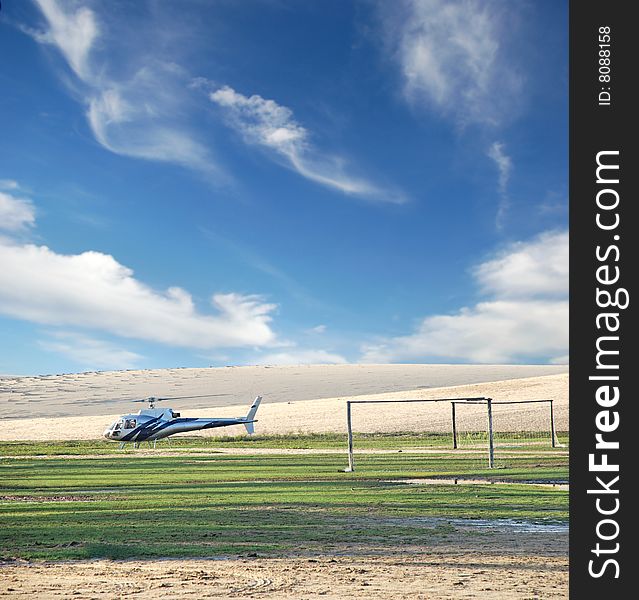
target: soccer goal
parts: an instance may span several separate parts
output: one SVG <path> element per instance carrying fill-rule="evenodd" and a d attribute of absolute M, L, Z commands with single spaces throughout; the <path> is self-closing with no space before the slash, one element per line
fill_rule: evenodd
<path fill-rule="evenodd" d="M 396 419 L 399 424 L 409 425 L 412 432 L 419 432 L 431 447 L 462 449 L 484 457 L 482 463 L 492 469 L 495 465 L 495 448 L 513 448 L 531 445 L 557 447 L 558 443 L 554 420 L 553 399 L 496 402 L 490 398 L 481 397 L 465 398 L 412 399 L 356 400 L 346 401 L 346 415 L 348 439 L 348 467 L 343 471 L 350 472 L 355 471 L 353 424 L 353 405 L 368 404 L 395 404 L 391 414 L 385 410 L 385 420 L 381 423 L 377 420 L 377 429 L 387 433 L 393 430 L 389 421 Z M 368 430 L 375 421 L 374 415 L 361 415 L 358 419 L 358 431 Z M 422 403 L 430 405 L 427 410 L 407 409 L 408 405 Z M 396 424 L 393 431 L 401 431 Z"/>

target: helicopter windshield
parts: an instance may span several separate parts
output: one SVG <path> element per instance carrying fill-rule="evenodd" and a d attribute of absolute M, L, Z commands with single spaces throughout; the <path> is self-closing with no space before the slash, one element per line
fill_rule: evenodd
<path fill-rule="evenodd" d="M 124 421 L 120 420 L 115 423 L 112 428 L 114 431 L 118 431 L 122 428 L 123 422 Z"/>

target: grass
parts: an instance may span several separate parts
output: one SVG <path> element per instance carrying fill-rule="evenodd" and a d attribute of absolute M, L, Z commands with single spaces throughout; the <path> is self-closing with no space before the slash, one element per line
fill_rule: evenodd
<path fill-rule="evenodd" d="M 311 434 L 204 437 L 202 436 L 172 437 L 170 443 L 165 440 L 158 442 L 158 448 L 177 450 L 183 449 L 230 448 L 315 449 L 323 449 L 346 448 L 347 440 L 346 434 L 336 433 L 315 433 Z M 105 440 L 82 441 L 38 442 L 0 442 L 0 456 L 43 455 L 98 455 L 116 451 L 118 447 L 116 443 Z M 449 450 L 452 444 L 451 435 L 441 433 L 419 434 L 408 432 L 384 433 L 357 434 L 353 437 L 356 449 L 394 449 L 423 448 Z M 566 433 L 558 433 L 559 443 L 567 445 L 569 440 Z M 549 444 L 537 446 L 536 451 L 542 452 L 550 449 Z M 511 442 L 511 438 L 506 439 Z"/>
<path fill-rule="evenodd" d="M 354 473 L 339 472 L 347 464 L 343 454 L 300 454 L 236 455 L 182 451 L 169 455 L 149 455 L 126 451 L 114 458 L 114 446 L 96 442 L 48 444 L 0 443 L 0 528 L 0 558 L 57 559 L 216 556 L 257 554 L 274 555 L 374 549 L 445 543 L 455 530 L 449 519 L 471 518 L 566 521 L 568 512 L 567 492 L 556 489 L 519 484 L 504 486 L 474 485 L 415 486 L 402 483 L 402 479 L 421 477 L 486 477 L 511 480 L 567 480 L 567 459 L 565 452 L 511 453 L 502 468 L 490 470 L 483 467 L 483 453 L 396 453 L 356 455 L 357 469 Z M 323 448 L 343 446 L 325 436 L 307 436 L 305 443 L 324 444 Z M 384 449 L 398 442 L 390 436 L 378 436 L 368 441 Z M 268 447 L 275 447 L 285 439 L 274 439 Z M 242 444 L 240 440 L 230 439 L 229 444 Z M 77 458 L 54 455 L 77 454 Z M 416 440 L 407 439 L 408 448 Z"/>

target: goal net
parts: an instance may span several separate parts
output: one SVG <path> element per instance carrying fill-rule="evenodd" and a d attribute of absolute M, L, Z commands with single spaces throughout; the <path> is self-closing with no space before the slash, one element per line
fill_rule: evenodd
<path fill-rule="evenodd" d="M 452 415 L 454 436 L 453 447 L 476 447 L 488 444 L 491 440 L 494 448 L 518 447 L 535 445 L 539 446 L 556 447 L 558 443 L 555 427 L 552 400 L 524 400 L 520 401 L 499 401 L 453 402 Z"/>

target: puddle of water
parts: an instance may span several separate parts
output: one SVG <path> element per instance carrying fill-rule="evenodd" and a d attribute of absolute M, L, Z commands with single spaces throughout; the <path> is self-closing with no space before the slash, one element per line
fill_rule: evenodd
<path fill-rule="evenodd" d="M 545 523 L 525 522 L 508 519 L 497 519 L 493 520 L 483 519 L 458 519 L 450 521 L 450 524 L 459 527 L 475 527 L 489 529 L 510 530 L 531 533 L 567 533 L 570 526 L 566 523 Z"/>
<path fill-rule="evenodd" d="M 384 525 L 397 526 L 405 526 L 435 528 L 444 525 L 467 530 L 473 529 L 496 530 L 503 532 L 538 533 L 547 534 L 568 533 L 569 529 L 568 523 L 523 521 L 512 519 L 450 519 L 438 517 L 391 517 L 382 519 Z"/>

